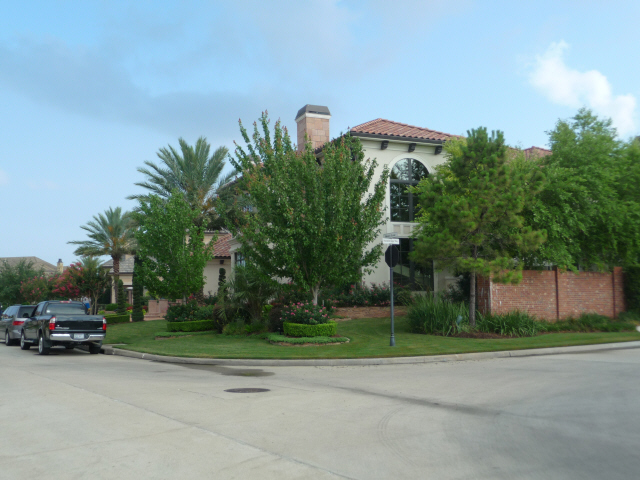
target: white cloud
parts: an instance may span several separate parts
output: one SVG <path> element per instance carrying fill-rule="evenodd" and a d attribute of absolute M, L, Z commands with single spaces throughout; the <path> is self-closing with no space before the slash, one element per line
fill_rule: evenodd
<path fill-rule="evenodd" d="M 9 179 L 7 174 L 2 170 L 0 170 L 0 186 L 3 185 L 5 185 L 9 183 Z"/>
<path fill-rule="evenodd" d="M 586 105 L 597 113 L 611 118 L 620 135 L 630 134 L 636 132 L 636 98 L 630 94 L 613 96 L 612 87 L 606 76 L 596 70 L 582 72 L 572 69 L 565 64 L 564 55 L 569 46 L 566 42 L 552 43 L 544 54 L 536 57 L 535 66 L 529 78 L 531 84 L 540 92 L 553 102 L 560 105 L 578 108 Z"/>

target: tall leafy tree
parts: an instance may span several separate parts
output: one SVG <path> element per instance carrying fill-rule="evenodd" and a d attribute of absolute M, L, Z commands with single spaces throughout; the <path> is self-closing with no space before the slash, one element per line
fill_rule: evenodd
<path fill-rule="evenodd" d="M 70 241 L 69 244 L 79 245 L 73 253 L 80 256 L 102 256 L 107 255 L 111 257 L 113 261 L 114 282 L 116 286 L 119 279 L 119 271 L 120 261 L 124 255 L 130 253 L 135 250 L 134 230 L 130 214 L 122 211 L 121 207 L 111 208 L 93 217 L 93 220 L 80 227 L 87 232 L 88 240 Z"/>
<path fill-rule="evenodd" d="M 10 305 L 24 303 L 26 300 L 21 293 L 21 285 L 22 283 L 35 277 L 39 278 L 44 276 L 44 271 L 40 268 L 35 268 L 33 262 L 24 259 L 20 259 L 14 266 L 5 260 L 0 263 L 0 304 L 5 308 Z"/>
<path fill-rule="evenodd" d="M 197 214 L 194 218 L 194 224 L 198 226 L 204 225 L 211 228 L 219 225 L 219 218 L 216 212 L 216 193 L 219 187 L 229 181 L 233 174 L 222 175 L 228 150 L 225 146 L 218 147 L 212 154 L 210 145 L 204 137 L 200 137 L 194 146 L 189 145 L 183 138 L 179 139 L 180 150 L 170 146 L 160 149 L 157 155 L 160 160 L 159 164 L 148 161 L 144 162 L 146 166 L 138 168 L 139 172 L 145 175 L 145 181 L 134 184 L 148 190 L 147 194 L 132 195 L 127 198 L 148 202 L 151 195 L 155 195 L 167 202 L 176 190 Z"/>
<path fill-rule="evenodd" d="M 525 252 L 536 250 L 545 238 L 545 233 L 525 226 L 522 215 L 527 199 L 542 187 L 543 177 L 539 170 L 526 176 L 522 171 L 509 166 L 503 132 L 497 131 L 489 135 L 485 127 L 469 131 L 466 141 L 455 141 L 446 147 L 448 158 L 435 174 L 424 179 L 414 190 L 420 200 L 419 227 L 416 234 L 414 260 L 421 262 L 435 260 L 439 268 L 450 267 L 459 272 L 469 272 L 471 279 L 469 304 L 471 325 L 475 325 L 476 274 L 490 275 L 497 281 L 516 283 L 520 281 L 522 264 L 515 262 L 513 254 L 514 248 Z"/>
<path fill-rule="evenodd" d="M 137 272 L 139 281 L 155 296 L 173 299 L 182 298 L 201 292 L 206 280 L 203 274 L 207 261 L 213 258 L 214 237 L 207 245 L 204 241 L 205 226 L 194 225 L 195 218 L 198 214 L 192 210 L 178 190 L 166 200 L 154 195 L 145 200 L 140 201 L 138 212 L 134 214 L 139 227 L 136 232 L 137 246 L 136 252 L 140 262 Z"/>
<path fill-rule="evenodd" d="M 637 263 L 640 250 L 640 148 L 636 142 L 625 142 L 619 139 L 610 119 L 600 119 L 588 110 L 582 109 L 571 120 L 559 120 L 549 135 L 552 154 L 523 166 L 532 170 L 543 170 L 548 180 L 537 200 L 526 207 L 524 213 L 528 224 L 535 229 L 545 228 L 548 233 L 548 240 L 539 251 L 527 257 L 527 262 L 533 264 L 545 261 L 566 269 L 587 268 L 607 269 L 617 265 L 627 266 Z"/>
<path fill-rule="evenodd" d="M 263 114 L 260 120 L 262 135 L 255 123 L 252 141 L 244 127 L 239 124 L 247 149 L 237 146 L 232 164 L 243 174 L 236 187 L 253 207 L 237 209 L 235 219 L 227 225 L 241 242 L 241 250 L 249 263 L 269 278 L 289 278 L 297 285 L 310 291 L 316 304 L 320 289 L 325 286 L 360 280 L 363 270 L 367 270 L 378 261 L 381 255 L 381 244 L 372 245 L 384 220 L 383 203 L 388 175 L 386 167 L 376 174 L 377 161 L 365 159 L 360 141 L 347 135 L 325 145 L 321 157 L 317 159 L 309 142 L 303 152 L 295 152 L 287 131 L 276 122 L 272 139 L 267 116 Z"/>

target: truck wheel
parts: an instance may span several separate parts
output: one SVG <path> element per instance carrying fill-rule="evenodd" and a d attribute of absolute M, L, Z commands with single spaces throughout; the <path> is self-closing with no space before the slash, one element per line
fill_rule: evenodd
<path fill-rule="evenodd" d="M 24 331 L 21 332 L 20 343 L 20 348 L 23 350 L 29 350 L 31 346 L 26 340 L 25 338 Z"/>
<path fill-rule="evenodd" d="M 7 346 L 11 346 L 14 344 L 14 340 L 11 339 L 9 334 L 8 329 L 5 333 L 5 345 Z"/>
<path fill-rule="evenodd" d="M 97 344 L 90 344 L 89 347 L 89 353 L 92 354 L 99 354 L 101 349 L 101 345 Z"/>
<path fill-rule="evenodd" d="M 50 347 L 46 346 L 44 337 L 41 333 L 38 338 L 38 353 L 41 355 L 48 355 L 50 351 Z"/>

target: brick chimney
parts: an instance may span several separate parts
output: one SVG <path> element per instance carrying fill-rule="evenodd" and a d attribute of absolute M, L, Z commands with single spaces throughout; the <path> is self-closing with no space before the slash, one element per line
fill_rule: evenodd
<path fill-rule="evenodd" d="M 330 121 L 331 115 L 327 106 L 311 105 L 307 104 L 299 110 L 296 116 L 297 130 L 297 145 L 298 151 L 304 150 L 305 142 L 305 132 L 311 142 L 313 150 L 323 145 L 330 140 L 329 133 Z"/>

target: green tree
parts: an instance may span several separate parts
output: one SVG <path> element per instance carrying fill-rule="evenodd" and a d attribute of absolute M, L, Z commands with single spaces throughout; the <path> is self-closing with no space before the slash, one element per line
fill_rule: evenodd
<path fill-rule="evenodd" d="M 137 169 L 146 176 L 146 181 L 134 183 L 151 193 L 130 196 L 127 198 L 149 203 L 151 195 L 155 195 L 167 201 L 177 191 L 197 214 L 194 218 L 194 225 L 211 228 L 219 226 L 219 219 L 216 213 L 216 193 L 219 187 L 227 182 L 233 176 L 233 172 L 226 175 L 221 175 L 228 152 L 227 147 L 219 147 L 210 155 L 210 145 L 203 136 L 197 140 L 195 147 L 190 145 L 183 139 L 179 138 L 180 152 L 171 146 L 160 149 L 157 155 L 161 162 L 159 165 L 149 161 L 144 162 L 146 166 Z"/>
<path fill-rule="evenodd" d="M 205 226 L 194 226 L 194 221 L 198 213 L 193 211 L 178 190 L 167 201 L 153 194 L 139 203 L 139 210 L 135 215 L 139 227 L 136 232 L 137 252 L 141 262 L 139 272 L 140 280 L 153 296 L 173 299 L 182 298 L 201 292 L 207 279 L 203 274 L 207 261 L 213 258 L 214 237 L 207 245 L 204 241 Z"/>
<path fill-rule="evenodd" d="M 6 307 L 15 304 L 20 304 L 25 303 L 25 299 L 21 293 L 21 284 L 26 281 L 35 277 L 40 277 L 45 275 L 42 269 L 35 268 L 33 262 L 21 258 L 14 266 L 4 259 L 0 264 L 0 305 Z"/>
<path fill-rule="evenodd" d="M 81 256 L 100 256 L 107 255 L 111 257 L 113 261 L 114 282 L 116 286 L 119 279 L 119 269 L 120 261 L 123 256 L 132 252 L 135 248 L 134 228 L 131 222 L 131 215 L 127 212 L 123 213 L 119 206 L 115 209 L 111 208 L 93 217 L 94 220 L 80 227 L 88 233 L 89 240 L 73 241 L 67 242 L 78 246 L 74 253 Z"/>
<path fill-rule="evenodd" d="M 489 136 L 485 127 L 469 131 L 467 141 L 458 141 L 446 146 L 448 158 L 436 174 L 423 179 L 414 190 L 420 200 L 419 226 L 416 233 L 414 260 L 425 263 L 433 258 L 439 268 L 450 267 L 459 272 L 469 272 L 471 283 L 469 303 L 471 325 L 475 325 L 476 274 L 490 275 L 497 281 L 516 283 L 520 281 L 522 264 L 514 261 L 513 252 L 515 248 L 525 252 L 536 250 L 545 238 L 544 231 L 535 231 L 530 227 L 525 227 L 522 213 L 527 199 L 541 188 L 543 177 L 539 170 L 526 176 L 521 170 L 510 167 L 507 160 L 507 150 L 502 132 L 494 132 Z"/>
<path fill-rule="evenodd" d="M 241 243 L 241 251 L 249 262 L 266 276 L 292 279 L 295 284 L 310 291 L 316 305 L 320 289 L 326 286 L 356 281 L 378 261 L 381 255 L 381 244 L 372 245 L 379 233 L 379 228 L 384 222 L 383 203 L 389 171 L 384 167 L 375 181 L 377 161 L 366 160 L 359 140 L 346 135 L 326 144 L 318 160 L 309 142 L 301 153 L 294 150 L 287 131 L 276 122 L 272 142 L 268 117 L 264 113 L 261 118 L 262 136 L 255 123 L 252 142 L 241 123 L 241 133 L 247 145 L 246 150 L 237 145 L 235 159 L 230 160 L 242 174 L 236 190 L 255 207 L 236 210 L 234 222 L 228 222 L 228 227 Z"/>
<path fill-rule="evenodd" d="M 139 271 L 141 267 L 141 262 L 137 254 L 134 260 L 134 269 L 132 277 L 133 307 L 131 317 L 133 322 L 141 321 L 144 320 L 143 301 L 144 287 L 140 280 L 140 275 Z"/>
<path fill-rule="evenodd" d="M 545 228 L 549 238 L 539 251 L 525 257 L 528 264 L 548 262 L 567 269 L 575 269 L 579 266 L 604 270 L 617 265 L 625 266 L 637 263 L 640 250 L 640 148 L 636 142 L 624 142 L 617 138 L 617 134 L 609 119 L 600 119 L 587 110 L 582 108 L 570 121 L 560 120 L 549 134 L 552 154 L 524 165 L 524 169 L 535 170 L 542 168 L 547 178 L 546 184 L 536 201 L 526 206 L 524 213 L 528 224 L 534 229 Z"/>
<path fill-rule="evenodd" d="M 76 298 L 85 296 L 90 299 L 92 315 L 97 313 L 97 305 L 98 299 L 105 291 L 111 287 L 111 277 L 108 270 L 102 267 L 101 263 L 97 257 L 82 257 L 81 260 L 70 265 L 56 283 L 56 287 L 53 292 L 67 298 L 73 297 L 74 293 Z M 60 290 L 64 287 L 64 291 Z"/>
<path fill-rule="evenodd" d="M 127 304 L 125 291 L 124 286 L 122 280 L 118 279 L 117 285 L 116 296 L 117 304 L 116 313 L 119 315 L 125 315 L 127 312 L 127 308 L 126 304 Z"/>
<path fill-rule="evenodd" d="M 226 269 L 221 267 L 219 270 L 218 287 L 218 292 L 222 293 L 226 280 Z"/>

